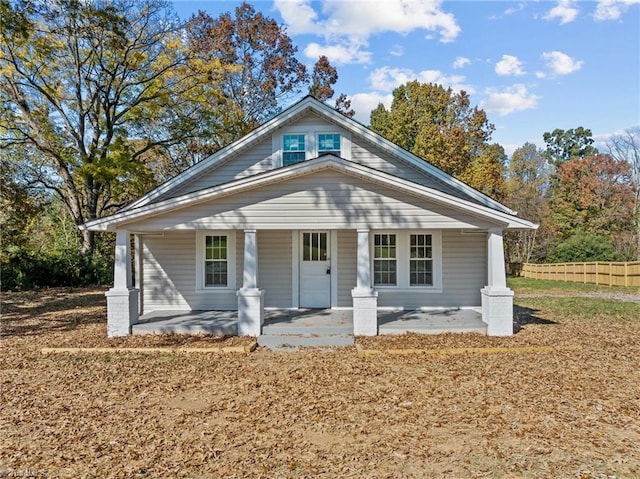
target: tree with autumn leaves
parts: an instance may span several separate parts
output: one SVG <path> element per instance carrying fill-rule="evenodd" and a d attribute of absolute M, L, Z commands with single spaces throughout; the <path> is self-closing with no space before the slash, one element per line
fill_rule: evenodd
<path fill-rule="evenodd" d="M 477 107 L 472 107 L 468 94 L 464 91 L 456 92 L 449 88 L 434 84 L 425 84 L 415 81 L 397 87 L 393 92 L 393 101 L 389 110 L 381 103 L 371 114 L 371 129 L 419 157 L 499 201 L 504 196 L 504 179 L 503 170 L 506 159 L 504 149 L 499 145 L 490 143 L 491 137 L 494 127 L 488 120 L 485 112 Z"/>
<path fill-rule="evenodd" d="M 507 196 L 504 202 L 529 220 L 541 224 L 538 232 L 516 232 L 507 234 L 508 261 L 515 263 L 528 262 L 612 261 L 637 259 L 640 252 L 640 237 L 638 207 L 638 176 L 634 174 L 634 156 L 625 154 L 633 149 L 618 148 L 618 156 L 600 153 L 594 146 L 591 131 L 582 127 L 568 130 L 557 129 L 543 136 L 547 148 L 543 150 L 532 144 L 527 144 L 515 151 L 507 168 Z"/>
<path fill-rule="evenodd" d="M 170 177 L 241 136 L 278 111 L 287 100 L 310 87 L 307 69 L 295 56 L 297 50 L 282 27 L 244 3 L 230 13 L 213 20 L 201 14 L 185 24 L 176 17 L 168 0 L 115 0 L 108 2 L 93 0 L 61 0 L 54 2 L 23 0 L 0 0 L 0 130 L 2 173 L 15 188 L 2 190 L 2 204 L 38 194 L 44 205 L 55 204 L 55 214 L 64 211 L 75 228 L 80 259 L 90 264 L 96 251 L 95 233 L 78 229 L 83 223 L 110 213 Z M 314 86 L 327 99 L 338 74 L 325 57 L 314 67 Z M 26 246 L 3 241 L 2 264 L 13 265 L 8 249 L 23 250 Z M 40 245 L 31 242 L 30 248 L 41 253 Z M 33 211 L 25 207 L 5 211 Z"/>

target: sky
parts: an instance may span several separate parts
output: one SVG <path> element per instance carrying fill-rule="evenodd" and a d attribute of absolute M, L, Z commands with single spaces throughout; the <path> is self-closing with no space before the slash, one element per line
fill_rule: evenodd
<path fill-rule="evenodd" d="M 311 70 L 319 55 L 326 55 L 338 71 L 339 79 L 334 88 L 337 96 L 343 92 L 351 99 L 357 120 L 368 126 L 371 111 L 380 103 L 390 107 L 393 88 L 416 79 L 424 83 L 436 83 L 469 93 L 472 105 L 484 109 L 495 128 L 491 141 L 501 144 L 509 154 L 528 141 L 544 147 L 543 132 L 580 127 L 590 128 L 600 149 L 611 136 L 640 125 L 640 0 L 473 1 L 385 0 L 255 0 L 250 2 L 256 10 L 282 24 L 298 49 L 298 57 Z M 201 9 L 214 18 L 225 12 L 232 12 L 241 2 L 207 0 L 174 0 L 174 9 L 185 20 Z"/>

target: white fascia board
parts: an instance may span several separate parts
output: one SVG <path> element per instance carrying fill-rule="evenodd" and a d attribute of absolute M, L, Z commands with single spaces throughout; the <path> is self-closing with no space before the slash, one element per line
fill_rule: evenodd
<path fill-rule="evenodd" d="M 477 216 L 495 221 L 505 225 L 509 229 L 537 229 L 538 226 L 528 221 L 508 213 L 462 199 L 429 187 L 406 181 L 402 179 L 389 174 L 365 166 L 360 164 L 348 162 L 348 169 L 353 173 L 358 170 L 361 170 L 358 176 L 370 182 L 379 184 L 425 199 Z M 345 163 L 346 160 L 335 158 Z"/>
<path fill-rule="evenodd" d="M 225 147 L 162 184 L 153 190 L 124 207 L 121 211 L 125 211 L 146 205 L 158 197 L 198 176 L 208 169 L 224 161 L 259 141 L 266 135 L 271 134 L 272 131 L 301 113 L 311 104 L 318 101 L 310 97 L 307 97 L 302 100 L 281 113 L 238 140 Z"/>
<path fill-rule="evenodd" d="M 509 229 L 535 229 L 537 226 L 521 218 L 450 195 L 428 187 L 406 181 L 389 174 L 331 155 L 325 155 L 319 158 L 232 181 L 225 184 L 212 187 L 155 203 L 124 211 L 86 223 L 82 228 L 94 231 L 111 231 L 123 224 L 194 205 L 201 202 L 208 201 L 275 183 L 292 179 L 296 177 L 309 174 L 320 169 L 331 168 L 349 175 L 359 177 L 369 182 L 379 184 L 420 198 L 425 199 L 487 219 L 494 221 Z"/>
<path fill-rule="evenodd" d="M 174 177 L 128 205 L 121 211 L 126 211 L 146 205 L 171 190 L 187 182 L 204 171 L 224 161 L 250 146 L 297 116 L 304 114 L 306 110 L 311 110 L 351 132 L 358 135 L 375 144 L 384 150 L 429 175 L 454 188 L 463 192 L 483 205 L 502 211 L 508 214 L 515 215 L 515 211 L 492 199 L 441 170 L 391 142 L 355 120 L 349 118 L 322 102 L 312 97 L 307 96 L 262 125 L 257 128 L 247 135 Z"/>

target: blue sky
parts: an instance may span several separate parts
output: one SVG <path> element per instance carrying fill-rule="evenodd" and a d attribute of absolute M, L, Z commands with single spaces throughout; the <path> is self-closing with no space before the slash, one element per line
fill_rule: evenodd
<path fill-rule="evenodd" d="M 335 87 L 336 94 L 345 93 L 350 97 L 358 120 L 369 125 L 369 113 L 380 102 L 389 107 L 393 88 L 415 79 L 467 91 L 473 104 L 482 107 L 496 128 L 492 140 L 503 145 L 508 153 L 528 141 L 543 146 L 542 133 L 558 128 L 567 129 L 579 126 L 590 128 L 599 144 L 613 135 L 640 124 L 640 0 L 560 1 L 482 1 L 366 0 L 320 1 L 299 0 L 249 1 L 259 11 L 283 24 L 299 50 L 298 57 L 310 67 L 324 53 L 338 70 L 339 80 Z M 242 2 L 175 0 L 174 7 L 183 20 L 203 9 L 213 17 L 233 9 Z"/>

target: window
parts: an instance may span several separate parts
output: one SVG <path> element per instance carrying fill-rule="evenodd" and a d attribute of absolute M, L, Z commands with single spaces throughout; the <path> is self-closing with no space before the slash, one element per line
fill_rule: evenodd
<path fill-rule="evenodd" d="M 383 290 L 392 290 L 398 292 L 422 292 L 435 293 L 442 292 L 443 285 L 442 242 L 442 232 L 438 230 L 395 230 L 391 231 L 374 231 L 371 237 L 371 254 L 373 282 L 374 286 Z"/>
<path fill-rule="evenodd" d="M 228 256 L 227 235 L 217 235 L 211 236 L 207 235 L 205 238 L 205 256 L 204 273 L 205 277 L 204 282 L 204 287 L 224 287 L 228 286 Z"/>
<path fill-rule="evenodd" d="M 396 234 L 374 234 L 374 285 L 397 285 L 397 280 L 396 244 Z"/>
<path fill-rule="evenodd" d="M 306 157 L 305 142 L 305 135 L 283 135 L 283 167 L 304 161 Z"/>
<path fill-rule="evenodd" d="M 198 293 L 216 294 L 217 293 L 224 294 L 237 289 L 236 278 L 236 233 L 232 231 L 218 230 L 197 230 L 196 237 L 195 288 Z"/>
<path fill-rule="evenodd" d="M 303 233 L 303 261 L 327 261 L 327 233 L 313 232 Z"/>
<path fill-rule="evenodd" d="M 351 137 L 347 132 L 343 131 L 339 133 L 330 125 L 297 125 L 291 128 L 272 136 L 272 164 L 274 168 L 292 165 L 327 154 L 331 154 L 351 161 Z"/>
<path fill-rule="evenodd" d="M 410 234 L 410 252 L 409 273 L 411 286 L 433 286 L 433 257 L 432 236 L 429 234 Z"/>
<path fill-rule="evenodd" d="M 340 145 L 340 134 L 318 134 L 318 156 L 325 154 L 332 154 L 339 157 L 341 156 Z"/>

